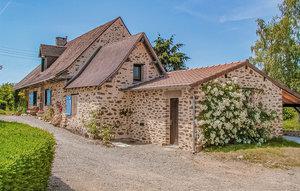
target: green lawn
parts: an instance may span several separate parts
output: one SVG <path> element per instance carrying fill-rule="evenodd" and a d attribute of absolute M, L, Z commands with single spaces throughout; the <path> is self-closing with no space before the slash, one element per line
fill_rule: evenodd
<path fill-rule="evenodd" d="M 298 119 L 298 115 L 295 115 L 292 119 L 283 121 L 283 128 L 287 130 L 300 130 L 300 123 Z"/>
<path fill-rule="evenodd" d="M 299 144 L 295 142 L 286 140 L 282 138 L 274 138 L 272 139 L 266 143 L 265 143 L 260 146 L 259 146 L 256 144 L 241 144 L 222 146 L 216 146 L 205 148 L 205 151 L 208 152 L 229 152 L 233 151 L 249 149 L 262 148 L 282 147 L 296 147 L 300 148 L 300 144 Z"/>
<path fill-rule="evenodd" d="M 266 143 L 260 146 L 253 144 L 248 144 L 232 145 L 221 147 L 210 147 L 205 149 L 204 151 L 216 158 L 223 160 L 238 160 L 261 164 L 264 166 L 274 168 L 283 168 L 300 167 L 300 144 L 290 141 L 285 140 L 281 138 L 271 139 L 268 143 Z"/>

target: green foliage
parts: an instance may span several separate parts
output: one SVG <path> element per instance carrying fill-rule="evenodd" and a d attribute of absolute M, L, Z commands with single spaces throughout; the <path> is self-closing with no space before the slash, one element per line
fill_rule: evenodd
<path fill-rule="evenodd" d="M 9 111 L 11 112 L 6 112 L 6 114 L 11 114 L 13 110 L 17 114 L 25 113 L 27 104 L 25 93 L 22 91 L 14 91 L 12 83 L 5 83 L 1 85 L 0 86 L 0 109 L 2 110 Z"/>
<path fill-rule="evenodd" d="M 264 20 L 260 19 L 257 20 L 258 27 L 257 31 L 258 39 L 255 43 L 251 48 L 251 49 L 254 54 L 253 58 L 251 58 L 251 62 L 257 65 L 263 66 L 264 71 L 268 73 L 272 77 L 279 80 L 291 88 L 297 91 L 300 91 L 300 0 L 284 0 L 282 4 L 279 7 L 281 15 L 273 18 L 271 22 L 267 23 Z"/>
<path fill-rule="evenodd" d="M 93 118 L 87 123 L 86 127 L 87 125 L 88 132 L 92 134 L 94 139 L 99 139 L 101 138 L 100 133 L 100 129 L 98 125 L 97 124 L 96 120 Z"/>
<path fill-rule="evenodd" d="M 284 120 L 283 123 L 283 128 L 287 130 L 300 130 L 300 122 L 299 117 L 300 119 L 299 113 L 297 113 L 294 109 L 293 113 L 294 112 L 296 113 L 292 114 L 293 116 L 292 118 Z"/>
<path fill-rule="evenodd" d="M 109 145 L 110 144 L 113 137 L 112 127 L 109 125 L 102 125 L 100 132 L 100 135 L 104 144 L 107 145 Z"/>
<path fill-rule="evenodd" d="M 172 71 L 176 70 L 185 69 L 186 68 L 185 63 L 188 59 L 191 59 L 184 53 L 179 51 L 185 45 L 180 43 L 174 44 L 174 35 L 172 35 L 169 39 L 165 39 L 160 36 L 162 35 L 158 35 L 157 39 L 154 42 L 154 50 L 158 56 L 162 64 L 166 71 Z"/>
<path fill-rule="evenodd" d="M 51 167 L 54 156 L 55 146 L 55 141 L 52 135 L 42 130 L 24 124 L 0 121 L 0 161 L 0 190 L 46 190 L 49 178 L 51 174 Z"/>
<path fill-rule="evenodd" d="M 297 115 L 297 111 L 293 108 L 290 107 L 286 108 L 287 107 L 283 108 L 283 120 L 288 120 L 292 119 Z"/>
<path fill-rule="evenodd" d="M 86 125 L 88 132 L 92 135 L 94 139 L 101 139 L 105 145 L 109 145 L 110 144 L 113 137 L 113 131 L 114 125 L 112 125 L 108 123 L 107 124 L 103 118 L 104 111 L 97 109 L 99 110 L 92 111 L 91 114 L 91 118 L 89 122 Z"/>
<path fill-rule="evenodd" d="M 15 100 L 15 104 L 16 110 L 18 114 L 25 113 L 27 108 L 27 104 L 26 95 L 24 91 L 15 91 L 14 94 Z"/>
<path fill-rule="evenodd" d="M 205 148 L 205 151 L 210 152 L 228 152 L 240 150 L 250 149 L 259 148 L 278 147 L 293 147 L 300 148 L 300 144 L 292 141 L 286 140 L 282 138 L 273 138 L 268 141 L 267 142 L 260 145 L 254 144 L 241 144 L 222 146 L 214 146 Z"/>
<path fill-rule="evenodd" d="M 206 84 L 202 87 L 202 91 L 206 94 L 201 104 L 201 108 L 202 110 L 198 117 L 198 122 L 204 136 L 204 146 L 235 144 L 247 144 L 254 143 L 261 144 L 267 141 L 270 137 L 270 121 L 275 118 L 275 111 L 267 111 L 263 108 L 261 103 L 256 104 L 251 100 L 254 92 L 250 89 L 242 89 L 236 83 L 229 81 L 225 83 L 220 83 L 216 80 Z"/>
<path fill-rule="evenodd" d="M 15 104 L 14 92 L 13 88 L 13 84 L 9 83 L 5 83 L 1 85 L 0 86 L 0 109 L 5 110 L 14 110 Z"/>

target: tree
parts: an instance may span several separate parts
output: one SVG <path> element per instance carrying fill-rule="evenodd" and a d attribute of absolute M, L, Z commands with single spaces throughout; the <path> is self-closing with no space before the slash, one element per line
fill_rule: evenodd
<path fill-rule="evenodd" d="M 251 48 L 254 55 L 251 59 L 252 63 L 261 66 L 266 73 L 272 77 L 280 81 L 285 84 L 293 90 L 300 91 L 300 23 L 300 0 L 285 0 L 279 7 L 281 13 L 280 16 L 276 16 L 268 23 L 261 19 L 258 19 L 257 22 L 258 28 L 256 32 L 258 36 L 258 39 L 255 43 Z"/>
<path fill-rule="evenodd" d="M 9 83 L 5 83 L 1 85 L 0 86 L 0 109 L 5 110 L 13 110 L 15 105 L 15 99 L 14 95 L 13 84 Z"/>
<path fill-rule="evenodd" d="M 186 69 L 186 67 L 185 62 L 189 59 L 190 59 L 185 53 L 181 52 L 180 51 L 180 47 L 181 48 L 185 45 L 181 43 L 174 44 L 174 35 L 173 35 L 168 39 L 166 39 L 162 38 L 160 34 L 159 34 L 157 38 L 154 42 L 154 50 L 158 56 L 162 64 L 166 71 L 172 71 L 177 70 Z"/>

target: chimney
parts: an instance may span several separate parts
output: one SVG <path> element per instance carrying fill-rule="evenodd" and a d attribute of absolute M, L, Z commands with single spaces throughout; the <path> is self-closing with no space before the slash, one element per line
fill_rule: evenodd
<path fill-rule="evenodd" d="M 65 37 L 56 37 L 56 46 L 65 46 L 67 43 L 67 36 Z"/>

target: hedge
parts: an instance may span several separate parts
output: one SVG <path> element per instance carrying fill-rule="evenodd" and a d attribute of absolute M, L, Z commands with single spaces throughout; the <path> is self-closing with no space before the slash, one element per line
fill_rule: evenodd
<path fill-rule="evenodd" d="M 51 168 L 54 157 L 55 149 L 55 141 L 53 136 L 49 133 L 40 129 L 32 127 L 28 125 L 17 123 L 0 121 L 0 190 L 46 190 L 47 188 L 49 178 L 51 174 Z"/>

